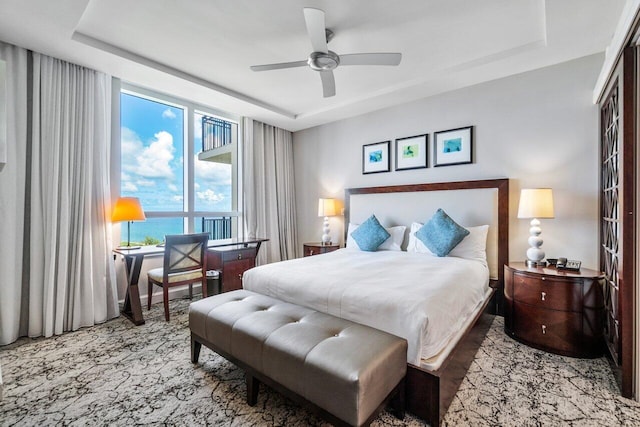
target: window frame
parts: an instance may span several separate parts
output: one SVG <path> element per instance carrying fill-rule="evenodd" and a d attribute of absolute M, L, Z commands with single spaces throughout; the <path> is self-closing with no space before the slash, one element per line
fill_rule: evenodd
<path fill-rule="evenodd" d="M 205 105 L 139 86 L 112 78 L 112 124 L 111 128 L 112 138 L 111 166 L 110 170 L 111 178 L 111 190 L 112 202 L 120 196 L 122 167 L 121 160 L 121 122 L 120 99 L 121 93 L 125 93 L 145 99 L 164 104 L 184 110 L 183 147 L 183 206 L 181 211 L 145 211 L 146 218 L 183 218 L 183 229 L 185 233 L 194 233 L 196 228 L 195 219 L 201 217 L 233 217 L 237 219 L 232 222 L 232 237 L 242 237 L 244 233 L 241 206 L 243 206 L 242 195 L 242 134 L 241 129 L 242 117 Z M 232 163 L 232 202 L 231 211 L 195 211 L 195 158 L 201 150 L 196 152 L 195 141 L 195 116 L 196 112 L 219 118 L 234 123 L 238 126 L 235 155 L 235 159 Z M 120 237 L 114 229 L 114 240 L 119 242 Z"/>

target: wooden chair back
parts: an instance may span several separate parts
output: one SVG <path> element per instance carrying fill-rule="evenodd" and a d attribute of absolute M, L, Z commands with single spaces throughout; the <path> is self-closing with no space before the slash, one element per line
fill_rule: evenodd
<path fill-rule="evenodd" d="M 205 277 L 206 275 L 206 254 L 209 237 L 209 233 L 197 233 L 193 234 L 166 235 L 165 240 L 165 247 L 163 271 L 165 284 L 169 274 L 197 270 L 201 269 Z"/>

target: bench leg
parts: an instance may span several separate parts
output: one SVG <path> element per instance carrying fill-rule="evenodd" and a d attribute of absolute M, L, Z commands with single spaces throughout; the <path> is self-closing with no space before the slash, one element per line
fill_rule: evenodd
<path fill-rule="evenodd" d="M 255 406 L 257 403 L 258 394 L 259 390 L 259 380 L 254 377 L 254 376 L 247 372 L 245 375 L 247 391 L 247 404 L 250 406 Z"/>
<path fill-rule="evenodd" d="M 406 406 L 405 391 L 406 387 L 404 377 L 396 387 L 392 397 L 390 401 L 391 411 L 396 418 L 403 420 L 405 415 Z"/>
<path fill-rule="evenodd" d="M 192 363 L 198 363 L 199 356 L 202 344 L 199 342 L 195 340 L 193 336 L 191 336 L 191 359 Z"/>

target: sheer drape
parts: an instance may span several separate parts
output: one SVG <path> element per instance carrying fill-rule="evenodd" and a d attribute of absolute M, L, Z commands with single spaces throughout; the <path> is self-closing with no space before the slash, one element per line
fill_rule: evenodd
<path fill-rule="evenodd" d="M 26 138 L 9 142 L 10 146 L 14 144 L 24 145 L 26 153 L 22 158 L 8 158 L 25 172 L 25 185 L 17 190 L 16 200 L 21 196 L 26 203 L 16 207 L 15 216 L 24 218 L 24 226 L 14 230 L 15 242 L 23 242 L 24 247 L 21 268 L 2 288 L 14 288 L 2 297 L 0 304 L 2 323 L 0 343 L 5 344 L 22 335 L 49 336 L 101 322 L 118 315 L 114 267 L 110 257 L 110 227 L 105 213 L 110 205 L 109 191 L 110 107 L 110 78 L 104 74 L 35 53 L 29 53 L 32 62 L 25 73 L 30 79 L 28 108 L 24 120 L 28 124 Z M 3 324 L 6 316 L 11 322 Z M 12 174 L 2 178 L 13 179 Z"/>
<path fill-rule="evenodd" d="M 243 150 L 244 220 L 249 237 L 265 237 L 271 239 L 259 253 L 257 263 L 261 264 L 290 259 L 296 256 L 297 239 L 294 178 L 293 167 L 293 145 L 291 132 L 249 119 L 243 119 Z"/>
<path fill-rule="evenodd" d="M 21 314 L 26 313 L 22 308 L 23 302 L 29 302 L 21 297 L 26 293 L 23 289 L 23 239 L 26 184 L 27 144 L 27 50 L 0 42 L 0 59 L 6 62 L 6 96 L 7 128 L 7 162 L 0 171 L 0 237 L 2 241 L 0 248 L 0 344 L 8 344 L 27 332 L 26 323 L 21 327 Z"/>

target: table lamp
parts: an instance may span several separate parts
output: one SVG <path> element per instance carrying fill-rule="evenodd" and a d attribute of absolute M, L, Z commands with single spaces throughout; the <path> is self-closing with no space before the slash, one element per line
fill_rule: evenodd
<path fill-rule="evenodd" d="M 336 208 L 335 199 L 329 198 L 320 198 L 318 204 L 318 217 L 324 217 L 323 229 L 322 240 L 322 244 L 327 245 L 331 244 L 331 237 L 329 233 L 330 232 L 329 221 L 328 217 L 336 215 Z"/>
<path fill-rule="evenodd" d="M 140 221 L 146 219 L 145 215 L 138 198 L 134 197 L 119 197 L 117 200 L 112 213 L 112 222 L 127 221 L 127 246 L 119 246 L 118 249 L 136 249 L 141 247 L 139 246 L 131 246 L 130 239 L 130 226 L 132 221 Z"/>
<path fill-rule="evenodd" d="M 541 260 L 545 259 L 545 254 L 540 248 L 544 242 L 540 236 L 541 230 L 539 219 L 554 218 L 554 212 L 552 190 L 549 188 L 538 188 L 536 189 L 521 189 L 518 213 L 518 218 L 528 219 L 531 218 L 528 242 L 530 247 L 527 251 L 527 266 L 532 267 L 543 266 L 547 264 Z"/>

